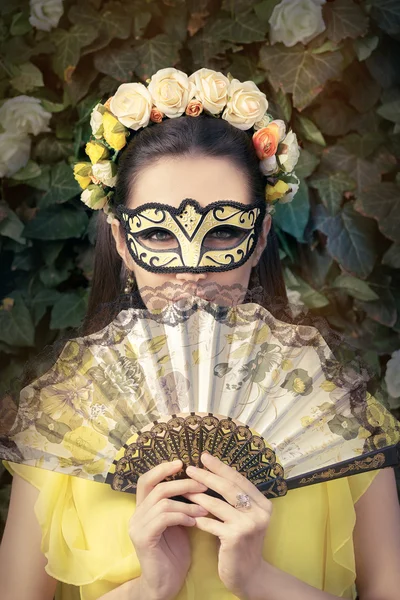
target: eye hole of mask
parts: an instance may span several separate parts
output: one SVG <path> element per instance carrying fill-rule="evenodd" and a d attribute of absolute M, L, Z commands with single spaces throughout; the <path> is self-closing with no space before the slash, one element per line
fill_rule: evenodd
<path fill-rule="evenodd" d="M 228 249 L 232 247 L 236 247 L 244 238 L 248 232 L 236 227 L 228 226 L 218 226 L 207 233 L 203 241 L 203 245 L 208 249 Z M 150 249 L 178 249 L 179 245 L 178 241 L 174 235 L 168 230 L 161 228 L 151 228 L 142 234 L 137 236 L 138 240 Z"/>

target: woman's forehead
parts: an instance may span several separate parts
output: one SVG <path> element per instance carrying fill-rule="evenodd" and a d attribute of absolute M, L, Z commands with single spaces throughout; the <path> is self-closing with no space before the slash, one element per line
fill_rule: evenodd
<path fill-rule="evenodd" d="M 193 198 L 203 207 L 213 202 L 227 200 L 248 204 L 252 202 L 248 192 L 248 187 L 245 175 L 230 160 L 220 157 L 209 157 L 187 156 L 183 157 L 162 158 L 144 170 L 138 175 L 132 191 L 129 208 L 137 208 L 142 205 L 151 202 L 157 202 L 170 205 L 177 208 L 184 198 Z"/>

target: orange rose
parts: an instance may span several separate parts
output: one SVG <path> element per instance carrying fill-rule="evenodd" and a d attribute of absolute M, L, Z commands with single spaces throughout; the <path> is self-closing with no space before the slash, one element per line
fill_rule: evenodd
<path fill-rule="evenodd" d="M 155 107 L 154 106 L 151 110 L 150 117 L 150 121 L 157 123 L 160 123 L 165 115 L 160 110 Z"/>
<path fill-rule="evenodd" d="M 188 104 L 186 110 L 185 109 L 185 114 L 189 116 L 196 117 L 200 115 L 203 111 L 203 106 L 200 100 L 191 100 Z"/>
<path fill-rule="evenodd" d="M 276 154 L 277 148 L 282 136 L 282 130 L 279 123 L 274 121 L 254 133 L 252 139 L 258 158 L 262 160 L 269 158 Z"/>

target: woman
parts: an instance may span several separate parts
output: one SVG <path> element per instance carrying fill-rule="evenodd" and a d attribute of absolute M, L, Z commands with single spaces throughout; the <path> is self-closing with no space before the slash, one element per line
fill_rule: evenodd
<path fill-rule="evenodd" d="M 14 476 L 8 517 L 0 552 L 0 577 L 3 599 L 51 600 L 58 580 L 67 583 L 57 590 L 57 598 L 72 599 L 79 585 L 82 600 L 126 600 L 226 600 L 236 598 L 251 600 L 321 600 L 337 598 L 355 598 L 355 580 L 360 600 L 396 600 L 400 586 L 400 514 L 392 468 L 358 475 L 291 491 L 287 496 L 270 501 L 240 475 L 214 457 L 201 457 L 209 471 L 188 470 L 189 479 L 164 482 L 165 477 L 179 470 L 182 463 L 168 463 L 157 466 L 140 478 L 136 496 L 113 491 L 106 485 L 35 468 L 5 463 Z M 225 200 L 248 205 L 264 195 L 265 184 L 259 170 L 259 161 L 249 135 L 224 120 L 204 115 L 169 119 L 139 132 L 124 153 L 118 170 L 117 203 L 133 210 L 154 201 L 177 209 L 183 199 L 192 198 L 204 209 L 212 203 Z M 286 297 L 276 242 L 269 214 L 265 214 L 254 250 L 245 262 L 233 269 L 216 272 L 192 269 L 155 273 L 138 264 L 127 244 L 121 221 L 108 219 L 100 213 L 94 272 L 87 323 L 100 303 L 113 301 L 125 286 L 127 273 L 132 273 L 139 289 L 145 286 L 156 287 L 168 282 L 206 289 L 208 284 L 254 286 L 259 280 L 270 296 Z M 157 252 L 177 246 L 170 234 L 160 230 L 145 240 Z M 251 498 L 251 508 L 236 508 L 231 504 L 237 490 Z M 212 235 L 215 248 L 232 238 L 232 231 L 222 230 Z M 219 492 L 227 502 L 203 494 L 207 487 Z M 191 505 L 170 499 L 180 493 L 192 501 Z"/>

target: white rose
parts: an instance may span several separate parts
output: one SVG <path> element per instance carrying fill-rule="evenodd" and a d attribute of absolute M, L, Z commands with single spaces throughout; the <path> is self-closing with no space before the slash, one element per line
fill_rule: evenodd
<path fill-rule="evenodd" d="M 305 308 L 305 306 L 302 300 L 301 295 L 299 291 L 288 288 L 286 290 L 290 309 L 294 318 L 301 314 Z"/>
<path fill-rule="evenodd" d="M 227 103 L 228 91 L 230 83 L 228 78 L 221 73 L 207 68 L 202 68 L 193 73 L 189 78 L 189 81 L 194 83 L 196 90 L 195 97 L 202 102 L 204 109 L 215 115 L 221 112 Z"/>
<path fill-rule="evenodd" d="M 6 131 L 6 132 L 0 134 L 0 177 L 7 177 L 11 176 L 26 165 L 30 157 L 31 143 L 31 139 L 28 135 L 15 133 Z"/>
<path fill-rule="evenodd" d="M 110 102 L 110 110 L 118 119 L 125 126 L 136 131 L 140 128 L 148 126 L 152 104 L 152 99 L 149 91 L 147 87 L 141 83 L 126 83 L 120 85 Z"/>
<path fill-rule="evenodd" d="M 296 179 L 296 183 L 287 183 L 290 187 L 289 191 L 280 199 L 279 198 L 279 203 L 283 204 L 291 202 L 296 194 L 298 190 L 300 185 L 300 181 L 298 177 L 293 173 L 289 174 Z"/>
<path fill-rule="evenodd" d="M 271 44 L 282 41 L 285 46 L 290 47 L 299 42 L 306 44 L 326 29 L 322 14 L 322 5 L 325 4 L 325 0 L 282 0 L 274 9 L 269 20 L 270 28 L 270 40 Z"/>
<path fill-rule="evenodd" d="M 94 107 L 91 114 L 90 123 L 93 135 L 96 139 L 101 139 L 104 130 L 103 125 L 103 116 L 105 109 L 103 105 L 100 103 Z"/>
<path fill-rule="evenodd" d="M 226 120 L 234 126 L 240 129 L 245 130 L 249 129 L 264 116 L 268 106 L 268 102 L 264 93 L 259 90 L 255 83 L 251 81 L 241 82 L 236 79 L 232 79 L 228 92 L 229 97 L 226 108 L 221 117 Z"/>
<path fill-rule="evenodd" d="M 179 117 L 184 113 L 188 103 L 194 96 L 196 90 L 195 85 L 184 72 L 171 67 L 167 68 L 161 69 L 153 75 L 149 83 L 148 89 L 151 95 L 155 107 L 170 118 Z"/>
<path fill-rule="evenodd" d="M 104 193 L 103 189 L 99 186 L 95 185 L 91 185 L 86 189 L 82 192 L 81 197 L 82 202 L 92 209 L 95 210 L 102 209 L 107 202 L 107 197 Z"/>
<path fill-rule="evenodd" d="M 279 166 L 277 162 L 276 155 L 271 156 L 271 157 L 261 160 L 259 164 L 260 171 L 266 176 L 272 175 L 278 172 L 279 170 Z"/>
<path fill-rule="evenodd" d="M 268 126 L 268 125 L 273 119 L 273 117 L 267 113 L 261 118 L 261 119 L 254 124 L 254 130 L 256 131 L 263 128 Z"/>
<path fill-rule="evenodd" d="M 30 0 L 30 14 L 29 21 L 32 26 L 43 31 L 48 31 L 57 26 L 63 13 L 63 0 Z"/>
<path fill-rule="evenodd" d="M 396 398 L 400 397 L 400 350 L 398 350 L 393 352 L 390 359 L 387 364 L 385 376 L 385 380 L 387 388 L 389 394 L 392 398 Z"/>
<path fill-rule="evenodd" d="M 300 148 L 297 141 L 297 136 L 291 129 L 279 146 L 277 151 L 279 162 L 283 170 L 289 173 L 293 170 L 298 161 L 300 154 Z"/>
<path fill-rule="evenodd" d="M 48 112 L 44 110 L 39 99 L 29 96 L 22 95 L 6 100 L 0 109 L 0 123 L 6 131 L 22 134 L 29 134 L 37 135 L 42 132 L 46 132 L 50 131 L 49 125 L 49 121 L 52 115 Z"/>
<path fill-rule="evenodd" d="M 92 172 L 93 176 L 106 186 L 110 187 L 114 187 L 116 182 L 117 177 L 116 172 L 116 166 L 114 162 L 108 161 L 100 161 L 92 166 Z"/>

